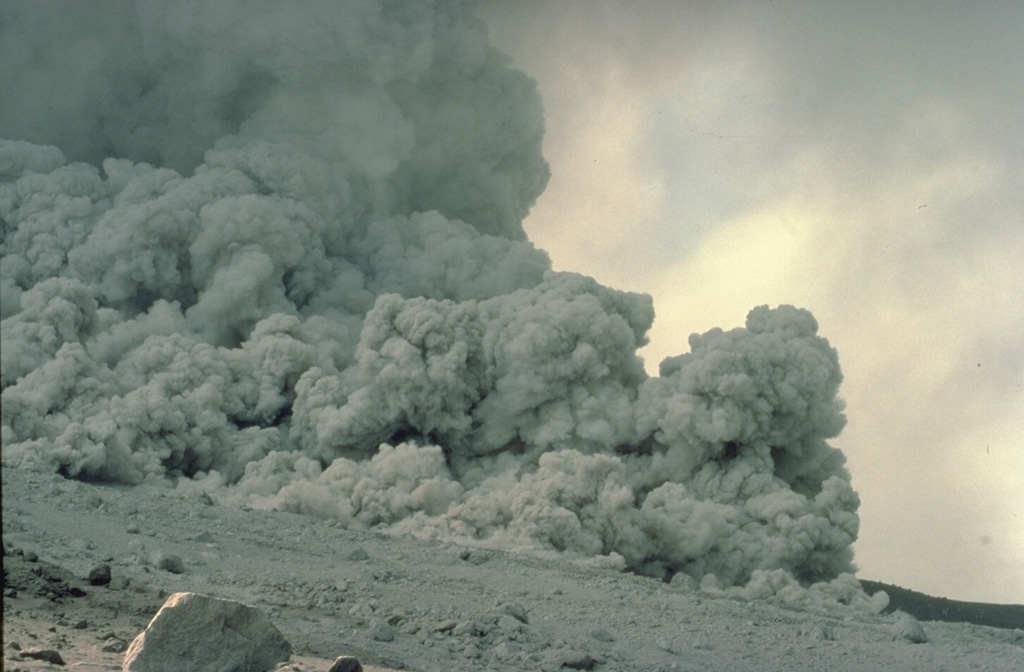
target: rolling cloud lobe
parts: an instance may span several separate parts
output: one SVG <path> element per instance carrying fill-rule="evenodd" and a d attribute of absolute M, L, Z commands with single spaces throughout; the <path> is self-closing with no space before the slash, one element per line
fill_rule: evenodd
<path fill-rule="evenodd" d="M 789 306 L 753 308 L 744 327 L 689 336 L 689 352 L 663 361 L 659 377 L 648 377 L 638 353 L 655 318 L 651 297 L 608 288 L 585 276 L 553 271 L 547 255 L 527 241 L 520 223 L 547 183 L 541 101 L 533 82 L 488 45 L 486 27 L 459 3 L 145 3 L 76 5 L 59 19 L 33 3 L 4 8 L 0 73 L 10 92 L 0 103 L 0 201 L 2 224 L 3 462 L 83 479 L 202 488 L 226 500 L 289 510 L 382 530 L 606 564 L 665 578 L 682 572 L 707 586 L 736 586 L 757 597 L 824 580 L 848 591 L 859 504 L 841 453 L 827 443 L 844 427 L 838 359 L 809 312 Z"/>

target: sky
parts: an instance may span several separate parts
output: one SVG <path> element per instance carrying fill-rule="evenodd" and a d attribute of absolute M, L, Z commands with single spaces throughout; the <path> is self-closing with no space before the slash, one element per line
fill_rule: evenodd
<path fill-rule="evenodd" d="M 652 375 L 664 357 L 685 352 L 689 333 L 739 326 L 753 306 L 790 304 L 809 309 L 840 356 L 848 425 L 833 444 L 843 450 L 862 502 L 860 536 L 854 547 L 860 576 L 956 599 L 1024 603 L 1024 64 L 1024 8 L 1019 3 L 639 2 L 612 1 L 491 2 L 479 5 L 493 43 L 538 82 L 545 113 L 544 154 L 551 167 L 551 181 L 523 224 L 532 242 L 549 253 L 556 269 L 586 273 L 608 286 L 652 294 L 656 313 L 650 344 L 641 352 Z"/>

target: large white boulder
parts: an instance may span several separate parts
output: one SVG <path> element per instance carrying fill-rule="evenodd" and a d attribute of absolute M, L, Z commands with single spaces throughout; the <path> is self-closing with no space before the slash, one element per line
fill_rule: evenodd
<path fill-rule="evenodd" d="M 123 672 L 180 672 L 185 669 L 194 672 L 265 672 L 291 657 L 291 646 L 260 610 L 234 601 L 210 597 L 188 592 L 171 594 L 144 631 L 137 636 L 126 652 L 122 668 Z"/>

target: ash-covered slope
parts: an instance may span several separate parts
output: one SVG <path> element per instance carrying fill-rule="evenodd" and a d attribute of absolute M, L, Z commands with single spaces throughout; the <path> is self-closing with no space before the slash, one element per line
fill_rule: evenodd
<path fill-rule="evenodd" d="M 298 672 L 327 671 L 336 655 L 355 655 L 365 664 L 426 672 L 592 669 L 601 671 L 660 672 L 667 670 L 747 671 L 978 670 L 1017 672 L 1024 661 L 1024 631 L 939 622 L 918 623 L 904 615 L 871 615 L 813 588 L 752 601 L 709 586 L 698 588 L 683 580 L 670 583 L 600 567 L 378 533 L 279 511 L 245 510 L 195 492 L 173 491 L 147 484 L 134 487 L 87 483 L 13 467 L 3 468 L 3 540 L 8 554 L 19 548 L 26 555 L 5 558 L 4 661 L 7 667 L 41 672 L 54 667 L 19 655 L 32 647 L 57 650 L 70 668 L 120 667 L 128 643 L 144 629 L 169 592 L 190 591 L 240 601 L 263 610 L 291 644 L 294 656 L 288 669 Z M 86 578 L 98 563 L 110 566 L 109 585 L 92 585 Z M 855 584 L 845 583 L 849 596 L 857 592 Z"/>
<path fill-rule="evenodd" d="M 664 361 L 659 377 L 649 378 L 637 353 L 654 318 L 650 297 L 609 289 L 586 277 L 552 271 L 548 257 L 525 240 L 521 221 L 549 175 L 541 153 L 542 111 L 534 83 L 488 46 L 485 28 L 461 2 L 153 3 L 88 3 L 51 17 L 47 4 L 21 3 L 3 7 L 0 62 L 6 93 L 0 107 L 0 214 L 2 220 L 3 464 L 53 470 L 71 478 L 129 483 L 160 481 L 215 493 L 220 499 L 316 515 L 342 523 L 622 567 L 665 578 L 681 573 L 709 586 L 740 586 L 746 596 L 768 596 L 850 572 L 858 503 L 840 452 L 826 443 L 843 427 L 839 361 L 808 312 L 790 306 L 754 308 L 742 328 L 690 336 L 688 353 Z M 848 602 L 849 579 L 841 577 L 833 590 Z"/>

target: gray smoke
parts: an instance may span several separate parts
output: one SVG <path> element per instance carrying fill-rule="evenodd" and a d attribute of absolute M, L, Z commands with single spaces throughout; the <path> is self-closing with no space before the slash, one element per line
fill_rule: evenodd
<path fill-rule="evenodd" d="M 300 512 L 366 527 L 618 566 L 665 578 L 682 571 L 709 586 L 746 586 L 747 595 L 763 596 L 838 577 L 832 592 L 848 593 L 858 502 L 840 452 L 826 443 L 843 428 L 838 358 L 807 311 L 787 306 L 751 310 L 745 327 L 690 336 L 688 353 L 663 361 L 659 377 L 649 378 L 637 353 L 654 319 L 651 297 L 609 289 L 584 276 L 552 271 L 547 255 L 526 241 L 521 222 L 549 178 L 541 153 L 542 107 L 533 82 L 488 45 L 486 29 L 461 2 L 256 3 L 9 3 L 0 14 L 0 136 L 0 215 L 2 219 L 3 463 L 84 479 L 199 487 L 224 499 Z"/>

